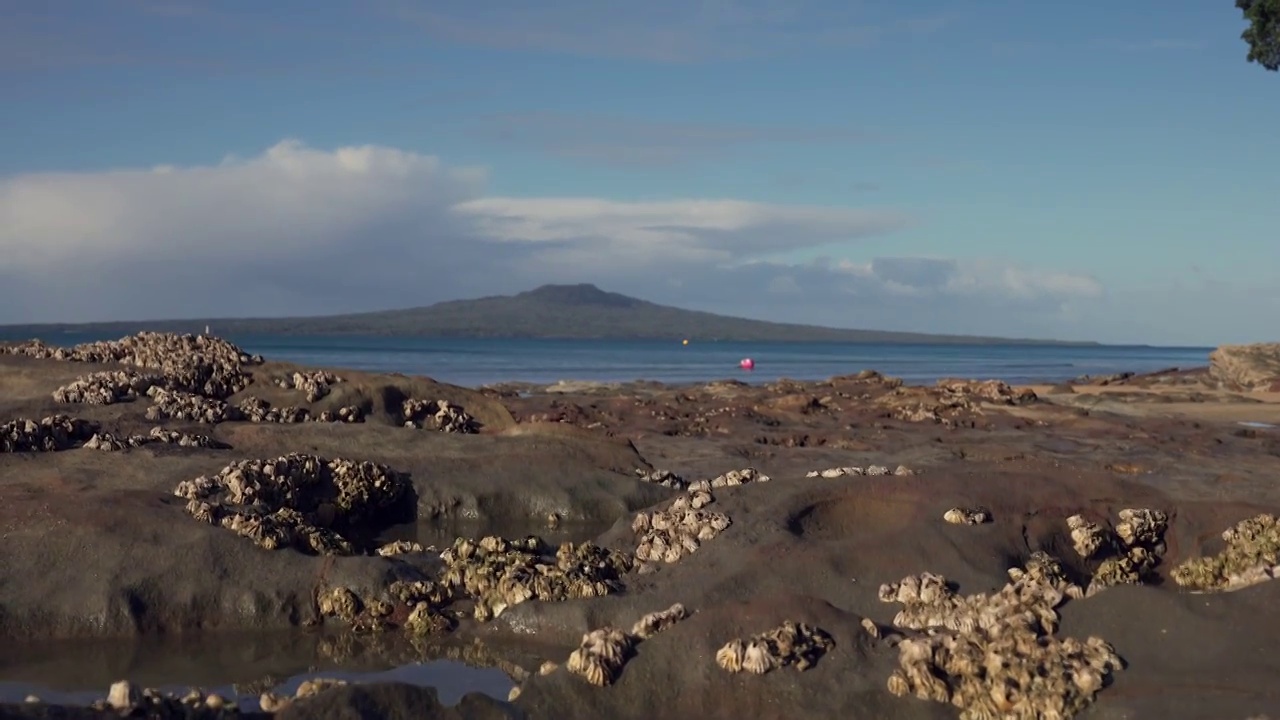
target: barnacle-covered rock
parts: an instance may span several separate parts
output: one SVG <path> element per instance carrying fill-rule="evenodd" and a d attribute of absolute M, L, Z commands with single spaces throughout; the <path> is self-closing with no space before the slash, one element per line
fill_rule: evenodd
<path fill-rule="evenodd" d="M 1118 513 L 1120 520 L 1115 526 L 1116 534 L 1127 547 L 1139 546 L 1154 549 L 1163 544 L 1163 536 L 1168 526 L 1168 515 L 1160 510 L 1125 508 Z"/>
<path fill-rule="evenodd" d="M 690 490 L 687 494 L 679 496 L 668 505 L 667 509 L 639 513 L 633 518 L 632 528 L 639 538 L 634 558 L 642 563 L 673 563 L 698 550 L 703 543 L 713 539 L 732 524 L 730 518 L 725 514 L 702 509 L 714 501 L 714 497 L 708 490 Z"/>
<path fill-rule="evenodd" d="M 177 445 L 181 447 L 209 448 L 214 449 L 226 449 L 226 445 L 207 435 L 187 433 L 179 431 L 167 429 L 161 426 L 156 426 L 149 431 L 149 439 L 155 442 Z"/>
<path fill-rule="evenodd" d="M 330 372 L 321 370 L 302 372 L 295 372 L 290 376 L 278 378 L 275 383 L 280 387 L 287 389 L 296 389 L 304 393 L 308 402 L 315 402 L 329 394 L 333 385 L 343 381 L 342 378 Z"/>
<path fill-rule="evenodd" d="M 105 451 L 119 451 L 138 447 L 152 441 L 150 437 L 137 435 L 120 437 L 108 432 L 99 432 L 90 437 L 81 448 Z"/>
<path fill-rule="evenodd" d="M 243 370 L 245 365 L 261 364 L 261 356 L 251 356 L 230 342 L 213 336 L 154 332 L 143 332 L 117 340 L 86 343 L 67 348 L 49 346 L 38 340 L 0 347 L 0 352 L 31 357 L 90 363 L 118 363 L 159 371 L 169 388 L 218 399 L 225 398 L 247 387 L 250 379 Z"/>
<path fill-rule="evenodd" d="M 948 509 L 943 516 L 944 521 L 953 524 L 976 525 L 992 522 L 991 512 L 985 508 L 957 508 Z"/>
<path fill-rule="evenodd" d="M 813 666 L 821 656 L 834 647 L 834 641 L 827 632 L 809 625 L 788 620 L 772 630 L 744 639 L 734 639 L 718 650 L 715 657 L 716 663 L 728 672 L 747 672 L 755 674 L 764 674 L 776 668 L 791 666 L 803 671 Z"/>
<path fill-rule="evenodd" d="M 1188 559 L 1173 570 L 1172 577 L 1181 586 L 1202 591 L 1231 591 L 1273 579 L 1280 573 L 1280 522 L 1274 514 L 1260 514 L 1239 522 L 1221 535 L 1227 546 L 1217 555 Z"/>
<path fill-rule="evenodd" d="M 1111 547 L 1112 537 L 1108 530 L 1096 523 L 1090 522 L 1081 515 L 1077 514 L 1067 518 L 1067 524 L 1076 553 L 1083 559 L 1088 560 Z"/>
<path fill-rule="evenodd" d="M 423 601 L 416 604 L 404 624 L 405 630 L 414 635 L 434 635 L 449 631 L 455 625 L 452 619 L 437 611 L 430 602 Z"/>
<path fill-rule="evenodd" d="M 53 392 L 53 399 L 60 403 L 79 403 L 95 405 L 105 405 L 136 400 L 141 395 L 145 395 L 151 387 L 167 383 L 163 375 L 152 373 L 144 373 L 134 370 L 96 372 L 82 376 L 67 385 L 60 387 Z"/>
<path fill-rule="evenodd" d="M 571 653 L 564 666 L 570 673 L 580 676 L 592 685 L 600 687 L 612 684 L 619 675 L 628 659 L 633 655 L 638 644 L 689 616 L 683 605 L 677 603 L 665 610 L 649 613 L 639 619 L 630 633 L 608 626 L 596 629 L 584 635 L 578 648 Z M 553 663 L 545 663 L 539 670 L 539 675 L 549 675 L 559 668 Z"/>
<path fill-rule="evenodd" d="M 949 427 L 956 427 L 967 419 L 983 415 L 983 404 L 1006 405 L 1019 405 L 1035 402 L 1038 398 L 1031 390 L 1017 390 L 1002 381 L 994 380 L 983 381 L 950 379 L 940 379 L 933 388 L 914 386 L 898 386 L 892 391 L 876 398 L 875 403 L 884 407 L 897 419 L 913 423 L 937 423 Z"/>
<path fill-rule="evenodd" d="M 771 478 L 752 467 L 748 467 L 738 470 L 732 470 L 711 480 L 710 481 L 710 488 L 717 488 L 737 486 L 755 482 L 768 482 Z"/>
<path fill-rule="evenodd" d="M 311 420 L 310 412 L 304 408 L 294 406 L 280 407 L 273 407 L 271 403 L 254 395 L 251 395 L 242 399 L 236 406 L 240 416 L 251 422 L 258 423 L 297 423 L 306 422 Z"/>
<path fill-rule="evenodd" d="M 681 603 L 675 603 L 666 610 L 649 613 L 641 617 L 634 625 L 631 631 L 632 635 L 641 640 L 648 638 L 688 617 L 689 614 Z"/>
<path fill-rule="evenodd" d="M 320 593 L 317 599 L 318 608 L 322 616 L 339 618 L 349 623 L 353 622 L 363 607 L 362 603 L 358 595 L 350 589 L 346 587 L 339 586 Z"/>
<path fill-rule="evenodd" d="M 348 530 L 385 526 L 396 520 L 412 505 L 412 486 L 404 475 L 380 464 L 299 454 L 293 454 L 266 460 L 244 460 L 231 463 L 216 475 L 179 483 L 174 493 L 189 500 L 188 511 L 200 519 L 211 521 L 254 540 L 265 549 L 291 548 L 323 554 L 350 554 L 356 550 L 341 533 Z"/>
<path fill-rule="evenodd" d="M 1167 527 L 1167 515 L 1160 510 L 1125 508 L 1118 513 L 1120 519 L 1114 531 L 1079 514 L 1068 517 L 1066 522 L 1076 552 L 1084 560 L 1097 563 L 1085 593 L 1088 597 L 1109 587 L 1124 584 L 1140 584 L 1149 578 L 1158 564 L 1165 549 L 1163 535 Z"/>
<path fill-rule="evenodd" d="M 646 472 L 641 469 L 636 469 L 636 474 L 641 481 L 656 484 L 677 490 L 684 490 L 689 487 L 689 483 L 681 476 L 669 470 L 658 469 L 651 472 Z"/>
<path fill-rule="evenodd" d="M 61 414 L 46 417 L 38 421 L 25 418 L 19 418 L 0 425 L 0 452 L 12 453 L 19 452 L 52 452 L 70 449 L 90 439 L 101 428 L 97 423 Z"/>
<path fill-rule="evenodd" d="M 363 410 L 358 406 L 342 406 L 334 410 L 325 410 L 315 417 L 315 421 L 322 422 L 345 423 L 351 424 L 364 422 L 365 418 Z"/>
<path fill-rule="evenodd" d="M 400 540 L 387 543 L 381 546 L 376 550 L 376 554 L 380 556 L 387 557 L 405 554 L 420 554 L 428 551 L 419 543 L 411 541 Z"/>
<path fill-rule="evenodd" d="M 414 398 L 410 398 L 403 401 L 401 410 L 403 423 L 406 427 L 434 429 L 443 432 L 470 434 L 478 432 L 479 426 L 476 420 L 464 411 L 462 407 L 443 399 L 432 401 L 426 401 Z"/>
<path fill-rule="evenodd" d="M 506 608 L 534 599 L 550 601 L 604 596 L 622 590 L 621 576 L 631 569 L 633 561 L 629 554 L 607 549 L 591 543 L 562 543 L 552 554 L 536 536 L 518 540 L 510 540 L 496 536 L 486 536 L 477 542 L 467 538 L 458 538 L 452 546 L 440 553 L 445 565 L 441 583 L 455 593 L 474 601 L 473 615 L 479 620 L 487 621 L 499 616 Z"/>
<path fill-rule="evenodd" d="M 583 678 L 592 685 L 602 687 L 613 683 L 633 650 L 634 638 L 618 629 L 610 627 L 604 627 L 592 631 L 583 636 L 580 646 L 571 653 L 565 665 L 568 671 Z"/>
<path fill-rule="evenodd" d="M 1060 563 L 1043 552 L 1036 552 L 1022 568 L 1010 568 L 1010 582 L 996 592 L 962 596 L 955 594 L 943 577 L 927 573 L 880 587 L 880 600 L 905 604 L 894 623 L 900 627 L 927 631 L 924 635 L 902 639 L 899 644 L 899 668 L 888 677 L 887 688 L 895 695 L 950 703 L 962 709 L 960 717 L 969 720 L 999 717 L 1072 717 L 1090 703 L 1110 675 L 1124 666 L 1110 646 L 1100 639 L 1056 638 L 1057 606 L 1068 597 L 1081 597 L 1080 587 L 1068 583 Z"/>
<path fill-rule="evenodd" d="M 157 385 L 151 387 L 147 392 L 153 403 L 147 410 L 146 418 L 153 421 L 166 420 L 192 421 L 209 424 L 213 424 L 231 420 L 239 420 L 242 416 L 237 409 L 220 400 L 182 391 L 172 390 Z"/>
<path fill-rule="evenodd" d="M 903 476 L 916 474 L 910 468 L 900 465 L 892 470 L 886 466 L 870 465 L 865 467 L 855 466 L 848 466 L 834 467 L 821 470 L 808 471 L 805 477 L 812 478 L 818 477 L 830 479 L 849 476 L 883 476 L 888 475 Z"/>

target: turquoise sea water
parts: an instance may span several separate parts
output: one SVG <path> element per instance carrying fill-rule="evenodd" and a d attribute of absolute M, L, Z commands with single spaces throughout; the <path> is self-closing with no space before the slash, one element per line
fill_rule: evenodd
<path fill-rule="evenodd" d="M 702 342 L 631 341 L 500 339 L 447 339 L 370 337 L 227 336 L 243 348 L 271 359 L 321 366 L 423 375 L 467 387 L 507 381 L 550 383 L 562 380 L 626 381 L 643 379 L 677 384 L 729 378 L 762 383 L 785 377 L 800 380 L 822 379 L 871 368 L 913 383 L 933 381 L 941 377 L 996 378 L 1019 383 L 1061 381 L 1082 375 L 1204 366 L 1211 348 L 1112 346 L 1064 347 L 991 345 L 981 346 L 823 343 Z M 65 333 L 41 338 L 50 344 L 65 345 L 108 338 L 77 333 Z M 747 356 L 755 361 L 754 371 L 742 371 L 737 364 Z M 0 341 L 25 339 L 0 335 Z"/>

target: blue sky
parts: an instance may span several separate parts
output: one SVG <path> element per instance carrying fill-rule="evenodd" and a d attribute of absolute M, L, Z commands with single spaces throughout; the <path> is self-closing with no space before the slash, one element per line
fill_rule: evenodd
<path fill-rule="evenodd" d="M 0 0 L 0 281 L 0 322 L 365 310 L 525 289 L 544 282 L 590 282 L 659 302 L 772 319 L 863 327 L 1202 345 L 1273 339 L 1280 333 L 1280 203 L 1274 201 L 1280 78 L 1244 61 L 1243 22 L 1231 3 L 1182 0 L 1077 3 L 704 0 L 593 1 L 300 0 Z M 53 279 L 80 288 L 53 301 L 33 301 L 34 288 Z"/>

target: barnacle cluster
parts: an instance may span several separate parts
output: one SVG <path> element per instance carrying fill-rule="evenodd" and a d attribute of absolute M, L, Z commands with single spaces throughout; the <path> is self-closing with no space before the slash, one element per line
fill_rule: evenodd
<path fill-rule="evenodd" d="M 715 657 L 716 663 L 726 671 L 764 674 L 776 668 L 791 666 L 802 672 L 813 666 L 821 656 L 834 647 L 834 641 L 829 634 L 819 628 L 787 620 L 776 628 L 744 639 L 734 639 L 718 650 Z"/>
<path fill-rule="evenodd" d="M 168 387 L 212 398 L 225 398 L 247 387 L 251 379 L 243 370 L 246 365 L 261 364 L 261 356 L 248 354 L 230 342 L 213 336 L 154 332 L 142 332 L 118 340 L 86 343 L 67 348 L 49 346 L 38 340 L 0 347 L 0 353 L 90 363 L 119 363 L 159 371 Z"/>
<path fill-rule="evenodd" d="M 666 629 L 689 616 L 689 613 L 681 603 L 676 603 L 665 610 L 652 612 L 641 617 L 632 627 L 630 634 L 640 640 L 646 639 Z"/>
<path fill-rule="evenodd" d="M 616 680 L 626 662 L 632 655 L 636 645 L 689 616 L 683 605 L 676 603 L 665 610 L 649 613 L 640 618 L 629 633 L 614 627 L 602 627 L 583 635 L 579 647 L 570 654 L 565 666 L 568 671 L 583 678 L 592 685 L 599 686 L 609 685 Z M 547 663 L 540 670 L 538 674 L 545 675 L 555 671 L 554 664 Z"/>
<path fill-rule="evenodd" d="M 53 399 L 59 403 L 79 403 L 95 405 L 105 405 L 136 400 L 141 395 L 146 393 L 153 386 L 164 385 L 166 381 L 163 375 L 152 373 L 145 373 L 130 369 L 115 371 L 105 371 L 87 374 L 64 386 L 57 388 L 53 393 Z"/>
<path fill-rule="evenodd" d="M 445 632 L 453 628 L 454 621 L 439 610 L 453 599 L 445 588 L 429 580 L 403 581 L 392 582 L 388 590 L 391 600 L 376 596 L 362 596 L 344 585 L 318 590 L 316 598 L 316 607 L 321 617 L 335 617 L 347 624 L 354 633 L 380 632 L 400 625 L 412 636 L 423 636 Z"/>
<path fill-rule="evenodd" d="M 686 490 L 690 484 L 683 477 L 669 470 L 657 469 L 651 472 L 646 472 L 642 469 L 636 469 L 636 474 L 641 481 L 651 483 L 678 490 Z"/>
<path fill-rule="evenodd" d="M 173 494 L 188 500 L 187 511 L 199 520 L 221 526 L 248 537 L 265 549 L 291 547 L 321 554 L 351 554 L 356 550 L 342 532 L 388 524 L 411 503 L 411 485 L 406 476 L 383 465 L 337 458 L 330 460 L 321 457 L 296 453 L 266 460 L 244 460 L 231 463 L 213 477 L 203 476 L 179 483 Z"/>
<path fill-rule="evenodd" d="M 992 516 L 988 509 L 979 507 L 971 508 L 956 507 L 946 511 L 943 516 L 944 521 L 952 524 L 977 525 L 992 522 Z"/>
<path fill-rule="evenodd" d="M 109 451 L 118 451 L 130 448 L 135 448 L 152 441 L 149 437 L 144 435 L 118 436 L 109 432 L 97 432 L 82 445 L 82 449 Z"/>
<path fill-rule="evenodd" d="M 1173 570 L 1172 577 L 1181 586 L 1204 591 L 1229 591 L 1236 590 L 1275 578 L 1280 571 L 1280 521 L 1274 514 L 1260 514 L 1241 521 L 1221 534 L 1227 546 L 1216 555 L 1189 559 Z"/>
<path fill-rule="evenodd" d="M 239 419 L 241 415 L 236 408 L 220 400 L 182 391 L 168 389 L 159 385 L 154 385 L 147 390 L 147 394 L 151 399 L 153 404 L 147 409 L 145 417 L 152 421 L 169 419 L 184 421 L 192 421 L 210 424 Z"/>
<path fill-rule="evenodd" d="M 911 386 L 898 386 L 891 392 L 876 398 L 875 402 L 890 411 L 894 417 L 909 422 L 927 422 L 938 423 L 948 427 L 956 427 L 970 421 L 972 417 L 984 414 L 982 406 L 986 404 L 1007 405 L 1020 405 L 1037 400 L 1035 393 L 1029 390 L 1017 390 L 1003 382 L 995 380 L 984 381 L 949 379 L 939 379 L 935 387 Z"/>
<path fill-rule="evenodd" d="M 568 671 L 585 679 L 589 684 L 600 687 L 611 684 L 616 679 L 634 649 L 635 638 L 619 629 L 612 627 L 601 627 L 584 635 L 578 648 L 570 654 L 565 666 Z"/>
<path fill-rule="evenodd" d="M 226 445 L 207 435 L 190 433 L 167 429 L 161 426 L 156 426 L 149 431 L 149 438 L 155 442 L 177 445 L 183 447 L 191 447 L 225 449 Z"/>
<path fill-rule="evenodd" d="M 722 513 L 705 510 L 706 506 L 715 501 L 712 495 L 708 490 L 693 490 L 675 498 L 666 509 L 637 513 L 631 526 L 639 539 L 634 558 L 642 563 L 642 569 L 653 569 L 647 564 L 660 562 L 675 563 L 685 556 L 697 551 L 701 544 L 714 538 L 731 524 L 729 517 Z"/>
<path fill-rule="evenodd" d="M 698 488 L 691 484 L 690 489 L 709 489 L 738 486 L 754 482 L 768 482 L 771 478 L 752 467 L 747 467 L 739 470 L 732 470 L 709 481 L 709 487 Z"/>
<path fill-rule="evenodd" d="M 154 443 L 169 444 L 188 447 L 224 449 L 228 446 L 207 435 L 186 433 L 157 426 L 152 428 L 148 435 L 117 435 L 107 432 L 96 432 L 82 447 L 86 449 L 95 449 L 103 451 L 119 451 Z"/>
<path fill-rule="evenodd" d="M 879 476 L 892 475 L 901 476 L 915 474 L 912 470 L 901 464 L 892 470 L 886 466 L 870 465 L 865 467 L 853 466 L 834 467 L 821 470 L 808 471 L 805 477 L 810 478 L 820 477 L 830 479 L 848 476 Z"/>
<path fill-rule="evenodd" d="M 60 414 L 46 417 L 38 421 L 25 418 L 17 418 L 0 426 L 0 452 L 10 453 L 23 452 L 54 452 L 68 449 L 91 438 L 98 431 L 98 423 Z"/>
<path fill-rule="evenodd" d="M 274 383 L 280 387 L 287 389 L 295 389 L 305 393 L 307 402 L 315 402 L 329 394 L 332 385 L 343 381 L 342 378 L 330 372 L 322 370 L 316 370 L 307 372 L 295 372 L 290 376 L 279 378 Z"/>
<path fill-rule="evenodd" d="M 432 401 L 409 398 L 402 402 L 402 422 L 405 427 L 418 428 L 430 427 L 442 432 L 470 434 L 478 432 L 479 426 L 475 419 L 464 411 L 462 407 L 443 399 Z"/>
<path fill-rule="evenodd" d="M 425 548 L 419 543 L 413 541 L 399 540 L 384 544 L 376 549 L 376 554 L 384 557 L 388 557 L 405 554 L 418 554 L 427 552 L 427 548 Z"/>
<path fill-rule="evenodd" d="M 1109 644 L 1095 636 L 1083 641 L 1073 638 L 1039 637 L 1019 630 L 995 635 L 985 631 L 969 634 L 941 634 L 904 639 L 898 644 L 900 668 L 892 672 L 886 684 L 892 694 L 949 703 L 961 708 L 961 720 L 984 720 L 988 718 L 1069 718 L 1082 711 L 1103 687 L 1110 675 L 1123 667 L 1122 661 Z"/>
<path fill-rule="evenodd" d="M 911 695 L 960 707 L 963 720 L 1002 717 L 1070 717 L 1088 706 L 1111 674 L 1124 666 L 1112 647 L 1099 638 L 1079 639 L 1054 637 L 1058 621 L 1056 609 L 1066 597 L 1081 598 L 1083 591 L 1068 581 L 1060 564 L 1046 553 L 1036 552 L 1023 567 L 1009 569 L 1010 582 L 995 592 L 959 597 L 942 576 L 926 573 L 880 587 L 880 600 L 904 604 L 893 623 L 899 627 L 925 631 L 920 635 L 903 639 L 899 644 L 899 668 L 888 678 L 888 690 L 899 696 Z"/>
<path fill-rule="evenodd" d="M 1099 560 L 1085 594 L 1090 596 L 1108 587 L 1124 584 L 1137 584 L 1147 579 L 1158 564 L 1165 549 L 1163 537 L 1168 525 L 1168 516 L 1162 511 L 1149 509 L 1128 508 L 1120 510 L 1114 531 L 1079 514 L 1068 517 L 1066 521 L 1075 550 L 1082 560 Z"/>
<path fill-rule="evenodd" d="M 497 536 L 487 536 L 476 541 L 460 537 L 440 555 L 445 564 L 443 585 L 474 600 L 473 616 L 478 620 L 487 621 L 496 617 L 508 607 L 533 599 L 548 601 L 604 596 L 622 589 L 621 576 L 631 569 L 632 559 L 628 554 L 604 548 L 589 542 L 578 544 L 566 542 L 550 553 L 538 537 L 510 540 Z"/>
<path fill-rule="evenodd" d="M 268 401 L 253 395 L 245 397 L 234 405 L 204 396 L 178 390 L 171 390 L 157 384 L 146 391 L 153 403 L 146 413 L 147 420 L 173 419 L 213 424 L 229 421 L 247 421 L 255 423 L 281 423 L 326 422 L 359 423 L 364 421 L 364 411 L 358 406 L 347 406 L 326 410 L 314 415 L 306 408 L 294 406 L 274 406 Z"/>
<path fill-rule="evenodd" d="M 242 419 L 256 423 L 296 423 L 307 422 L 310 418 L 310 414 L 307 409 L 295 406 L 275 407 L 268 401 L 251 394 L 243 399 L 234 407 L 238 412 L 228 419 Z"/>

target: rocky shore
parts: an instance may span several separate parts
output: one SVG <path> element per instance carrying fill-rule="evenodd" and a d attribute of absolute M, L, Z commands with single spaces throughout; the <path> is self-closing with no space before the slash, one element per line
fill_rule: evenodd
<path fill-rule="evenodd" d="M 394 645 L 421 659 L 460 643 L 487 648 L 467 661 L 502 668 L 516 686 L 508 699 L 472 694 L 449 706 L 432 690 L 398 683 L 309 684 L 288 695 L 260 687 L 251 706 L 200 690 L 169 696 L 119 678 L 94 707 L 58 706 L 37 701 L 0 707 L 0 717 L 521 717 L 1246 718 L 1280 714 L 1280 662 L 1269 649 L 1280 641 L 1280 521 L 1280 346 L 1222 347 L 1207 369 L 1089 378 L 1050 387 L 1012 387 L 996 380 L 948 380 L 918 388 L 868 370 L 820 382 L 511 386 L 467 390 L 421 378 L 301 367 L 252 356 L 216 337 L 148 334 L 61 349 L 36 342 L 0 346 L 0 644 L 103 641 L 302 629 L 361 646 Z M 488 529 L 432 543 L 397 532 L 407 526 L 448 527 L 461 522 Z"/>

